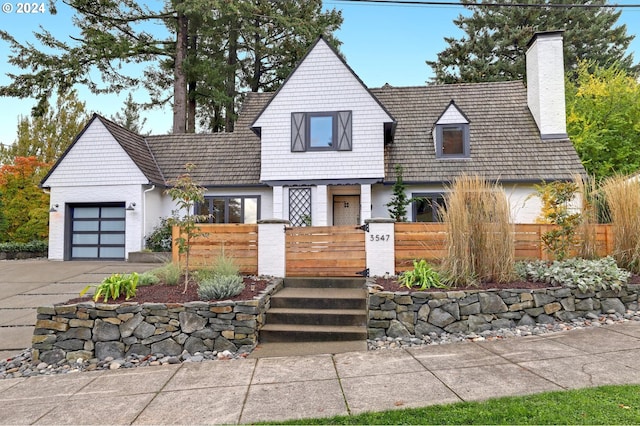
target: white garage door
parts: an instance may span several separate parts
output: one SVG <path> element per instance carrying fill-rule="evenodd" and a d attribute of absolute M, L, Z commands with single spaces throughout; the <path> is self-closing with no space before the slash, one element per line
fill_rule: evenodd
<path fill-rule="evenodd" d="M 108 260 L 125 260 L 125 209 L 124 204 L 101 204 L 99 205 L 71 205 L 70 254 L 71 260 L 103 259 Z"/>

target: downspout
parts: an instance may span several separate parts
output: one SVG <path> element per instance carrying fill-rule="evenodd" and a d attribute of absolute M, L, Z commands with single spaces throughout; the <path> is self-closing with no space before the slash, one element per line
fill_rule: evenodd
<path fill-rule="evenodd" d="M 143 248 L 147 248 L 145 247 L 146 225 L 146 195 L 147 193 L 153 191 L 156 187 L 155 183 L 150 188 L 144 191 L 143 192 L 143 204 L 142 208 L 143 218 L 143 229 L 142 242 L 141 247 Z"/>

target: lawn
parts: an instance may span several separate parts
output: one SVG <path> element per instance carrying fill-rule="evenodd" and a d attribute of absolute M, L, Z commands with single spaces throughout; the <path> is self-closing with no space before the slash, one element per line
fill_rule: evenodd
<path fill-rule="evenodd" d="M 319 419 L 308 419 L 286 422 L 282 424 L 502 424 L 640 424 L 640 386 L 634 385 L 623 386 L 607 386 L 575 390 L 545 393 L 529 396 L 500 398 L 479 402 L 465 402 L 448 405 L 439 405 L 422 408 L 395 410 Z M 407 392 L 411 391 L 408 385 Z"/>

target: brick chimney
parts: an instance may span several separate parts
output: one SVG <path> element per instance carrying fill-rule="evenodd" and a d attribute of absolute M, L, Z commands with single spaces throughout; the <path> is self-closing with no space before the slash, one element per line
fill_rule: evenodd
<path fill-rule="evenodd" d="M 538 126 L 542 139 L 556 139 L 567 138 L 564 75 L 563 48 L 563 31 L 537 32 L 527 44 L 526 61 L 527 95 L 529 108 Z"/>

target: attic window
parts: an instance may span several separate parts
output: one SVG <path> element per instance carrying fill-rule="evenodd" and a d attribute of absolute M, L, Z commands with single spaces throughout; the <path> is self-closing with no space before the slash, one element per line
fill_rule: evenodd
<path fill-rule="evenodd" d="M 452 100 L 449 105 L 436 122 L 433 131 L 434 144 L 437 158 L 468 158 L 470 155 L 469 130 L 469 121 L 466 117 Z"/>
<path fill-rule="evenodd" d="M 448 124 L 446 125 L 437 125 L 435 130 L 436 148 L 436 153 L 438 158 L 464 158 L 469 157 L 469 124 L 456 124 L 454 125 Z"/>

